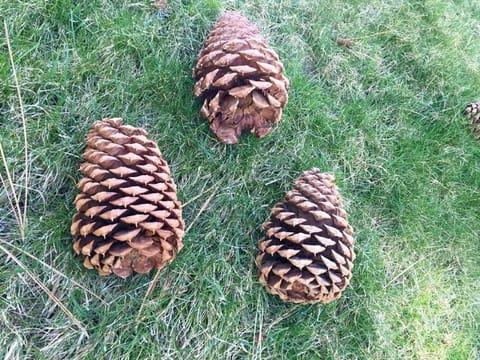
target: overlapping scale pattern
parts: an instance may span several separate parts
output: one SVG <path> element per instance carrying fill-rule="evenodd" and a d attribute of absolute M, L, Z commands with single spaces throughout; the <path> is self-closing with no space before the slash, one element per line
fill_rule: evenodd
<path fill-rule="evenodd" d="M 238 138 L 244 131 L 250 131 L 261 138 L 270 132 L 272 124 L 279 121 L 282 115 L 282 109 L 287 104 L 288 98 L 287 90 L 289 83 L 287 78 L 283 74 L 284 68 L 278 56 L 261 35 L 255 25 L 238 12 L 226 12 L 216 23 L 200 52 L 198 61 L 193 71 L 193 77 L 197 80 L 194 90 L 195 96 L 202 98 L 204 102 L 201 110 L 201 115 L 210 121 L 210 128 L 222 142 L 233 144 L 238 142 Z"/>
<path fill-rule="evenodd" d="M 182 247 L 182 240 L 184 233 L 181 205 L 177 198 L 176 188 L 167 163 L 163 158 L 157 145 L 148 138 L 145 130 L 122 124 L 122 118 L 111 118 L 95 123 L 87 136 L 87 147 L 83 155 L 85 162 L 81 164 L 80 170 L 84 177 L 78 183 L 79 192 L 74 202 L 77 211 L 73 217 L 71 230 L 74 240 L 73 247 L 76 253 L 83 256 L 85 267 L 97 270 L 100 275 L 116 274 L 121 277 L 128 277 L 132 272 L 147 273 L 153 268 L 161 268 L 170 262 Z"/>
<path fill-rule="evenodd" d="M 269 292 L 280 297 L 284 301 L 307 304 L 320 302 L 327 303 L 338 298 L 349 283 L 352 274 L 353 262 L 355 258 L 353 232 L 352 227 L 348 224 L 347 217 L 341 198 L 330 174 L 324 174 L 315 168 L 304 173 L 297 179 L 294 189 L 286 194 L 284 202 L 276 204 L 272 210 L 270 219 L 262 225 L 267 236 L 259 241 L 259 254 L 256 261 L 260 272 L 260 282 L 264 284 Z"/>

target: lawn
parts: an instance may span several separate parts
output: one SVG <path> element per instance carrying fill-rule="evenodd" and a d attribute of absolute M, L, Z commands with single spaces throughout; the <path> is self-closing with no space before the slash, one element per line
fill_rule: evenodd
<path fill-rule="evenodd" d="M 480 8 L 474 0 L 375 0 L 287 1 L 169 0 L 167 13 L 158 9 L 149 1 L 0 0 L 1 29 L 0 34 L 0 140 L 22 212 L 25 205 L 27 220 L 24 235 L 14 219 L 16 210 L 7 199 L 14 194 L 7 183 L 0 188 L 0 359 L 479 359 L 480 351 L 480 146 L 470 131 L 463 109 L 468 102 L 480 101 Z M 169 162 L 183 202 L 186 227 L 185 246 L 174 262 L 164 269 L 152 294 L 144 297 L 155 273 L 128 278 L 100 277 L 85 268 L 73 251 L 69 231 L 86 133 L 94 121 L 106 117 L 123 117 L 126 124 L 145 127 Z M 329 304 L 303 306 L 284 303 L 261 288 L 254 262 L 262 222 L 301 172 L 315 166 L 336 176 L 355 234 L 357 255 L 351 285 L 339 300 Z M 191 71 L 202 43 L 219 14 L 226 9 L 238 9 L 256 23 L 284 63 L 290 81 L 289 100 L 282 121 L 263 139 L 244 134 L 237 145 L 220 144 L 199 114 L 201 103 L 194 98 Z M 8 32 L 23 102 L 29 154 L 25 162 L 22 116 L 7 44 Z M 331 41 L 337 35 L 354 40 L 350 49 Z M 0 175 L 7 180 L 6 168 L 0 165 Z"/>

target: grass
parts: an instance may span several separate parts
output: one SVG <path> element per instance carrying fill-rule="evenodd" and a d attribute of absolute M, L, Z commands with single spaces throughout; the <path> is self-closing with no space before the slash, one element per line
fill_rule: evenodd
<path fill-rule="evenodd" d="M 168 18 L 147 2 L 49 0 L 2 1 L 0 12 L 7 25 L 24 106 L 28 144 L 28 169 L 25 162 L 22 120 L 5 34 L 0 35 L 0 137 L 21 207 L 25 206 L 25 174 L 28 170 L 27 223 L 23 237 L 15 221 L 15 207 L 9 205 L 10 187 L 0 188 L 0 358 L 13 359 L 246 359 L 477 359 L 480 355 L 480 213 L 480 146 L 469 131 L 462 109 L 466 103 L 480 100 L 480 9 L 475 1 L 433 0 L 358 0 L 318 2 L 286 1 L 170 0 Z M 72 250 L 69 228 L 85 135 L 93 121 L 110 116 L 122 116 L 128 124 L 145 127 L 170 163 L 182 199 L 187 226 L 196 219 L 185 239 L 185 248 L 161 276 L 136 319 L 153 274 L 125 279 L 100 277 L 84 268 Z M 352 284 L 340 300 L 328 305 L 299 306 L 286 304 L 267 294 L 258 283 L 254 260 L 260 225 L 300 173 L 314 166 L 335 174 L 355 230 L 357 257 Z M 263 140 L 244 135 L 236 146 L 220 145 L 199 115 L 200 103 L 193 99 L 191 71 L 202 42 L 220 11 L 239 8 L 256 23 L 282 58 L 291 81 L 290 100 L 280 124 Z M 337 34 L 355 41 L 351 50 L 338 46 L 331 38 Z M 75 321 L 32 279 L 37 278 L 73 316 Z"/>

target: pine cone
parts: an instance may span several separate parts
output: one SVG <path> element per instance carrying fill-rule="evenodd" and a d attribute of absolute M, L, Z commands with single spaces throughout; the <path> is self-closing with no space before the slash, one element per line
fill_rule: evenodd
<path fill-rule="evenodd" d="M 476 103 L 471 103 L 466 106 L 465 111 L 467 115 L 472 116 L 476 115 L 476 114 L 480 113 L 480 102 Z"/>
<path fill-rule="evenodd" d="M 182 219 L 181 203 L 177 200 L 176 187 L 170 175 L 170 171 L 156 144 L 148 138 L 145 130 L 122 124 L 122 119 L 114 118 L 96 122 L 87 136 L 87 148 L 83 155 L 85 161 L 79 169 L 84 176 L 78 184 L 80 191 L 74 201 L 77 211 L 73 218 L 71 233 L 74 238 L 73 249 L 84 257 L 84 266 L 90 269 L 95 268 L 101 276 L 113 273 L 124 278 L 128 277 L 132 272 L 147 273 L 153 268 L 160 269 L 171 261 L 182 247 L 184 223 Z"/>
<path fill-rule="evenodd" d="M 204 102 L 201 111 L 201 115 L 210 121 L 210 128 L 222 142 L 232 144 L 238 142 L 238 138 L 243 132 L 250 131 L 261 138 L 270 132 L 272 124 L 280 120 L 282 113 L 282 109 L 286 104 L 288 99 L 287 90 L 289 83 L 287 79 L 283 74 L 284 68 L 277 55 L 270 47 L 254 25 L 246 18 L 238 12 L 226 12 L 216 23 L 200 52 L 198 61 L 193 71 L 193 76 L 197 81 L 194 90 L 195 96 L 204 98 Z"/>
<path fill-rule="evenodd" d="M 466 114 L 471 118 L 472 130 L 476 135 L 476 139 L 480 141 L 480 102 L 476 103 L 472 103 L 467 105 L 465 109 Z"/>
<path fill-rule="evenodd" d="M 269 220 L 262 225 L 267 236 L 259 241 L 260 252 L 256 261 L 260 271 L 260 282 L 264 284 L 269 292 L 280 297 L 284 301 L 304 304 L 321 302 L 328 303 L 338 298 L 349 283 L 355 257 L 353 231 L 347 221 L 347 217 L 337 188 L 333 183 L 334 177 L 329 174 L 323 174 L 315 168 L 302 174 L 295 183 L 294 189 L 286 194 L 285 201 L 274 206 Z"/>

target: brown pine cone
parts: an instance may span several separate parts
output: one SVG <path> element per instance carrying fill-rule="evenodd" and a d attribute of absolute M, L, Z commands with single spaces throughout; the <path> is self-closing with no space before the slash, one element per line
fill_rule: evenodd
<path fill-rule="evenodd" d="M 467 105 L 465 109 L 466 114 L 471 118 L 472 130 L 474 133 L 477 140 L 480 140 L 480 102 L 476 102 L 478 103 L 472 103 Z"/>
<path fill-rule="evenodd" d="M 176 188 L 167 163 L 163 158 L 157 145 L 148 138 L 145 130 L 122 124 L 122 119 L 114 118 L 96 122 L 87 136 L 87 147 L 83 155 L 85 162 L 81 164 L 80 170 L 83 176 L 78 185 L 80 192 L 74 200 L 77 212 L 73 217 L 71 232 L 74 238 L 73 249 L 84 257 L 84 267 L 97 270 L 100 275 L 108 275 L 112 273 L 124 278 L 128 277 L 132 272 L 147 273 L 153 268 L 160 269 L 173 260 L 177 252 L 181 250 L 184 231 L 181 204 L 177 199 Z"/>
<path fill-rule="evenodd" d="M 476 103 L 471 103 L 466 106 L 465 109 L 466 114 L 470 116 L 473 116 L 479 113 L 480 113 L 480 102 Z"/>
<path fill-rule="evenodd" d="M 270 132 L 272 124 L 280 120 L 283 108 L 288 100 L 287 90 L 289 83 L 287 79 L 283 74 L 284 68 L 277 55 L 261 35 L 255 25 L 238 12 L 226 12 L 215 24 L 204 45 L 200 52 L 198 61 L 193 71 L 193 76 L 197 81 L 194 91 L 195 96 L 201 97 L 204 101 L 201 111 L 201 115 L 210 121 L 210 128 L 221 141 L 229 144 L 238 143 L 238 138 L 243 132 L 250 131 L 261 138 Z"/>
<path fill-rule="evenodd" d="M 274 206 L 269 220 L 262 225 L 267 237 L 259 241 L 259 253 L 256 262 L 260 272 L 260 282 L 264 284 L 269 292 L 280 297 L 283 301 L 305 304 L 321 302 L 327 303 L 339 298 L 349 283 L 352 275 L 353 262 L 355 258 L 353 232 L 350 226 L 337 188 L 333 183 L 334 177 L 329 174 L 323 174 L 315 168 L 302 174 L 296 181 L 294 189 L 286 194 L 285 201 Z"/>

